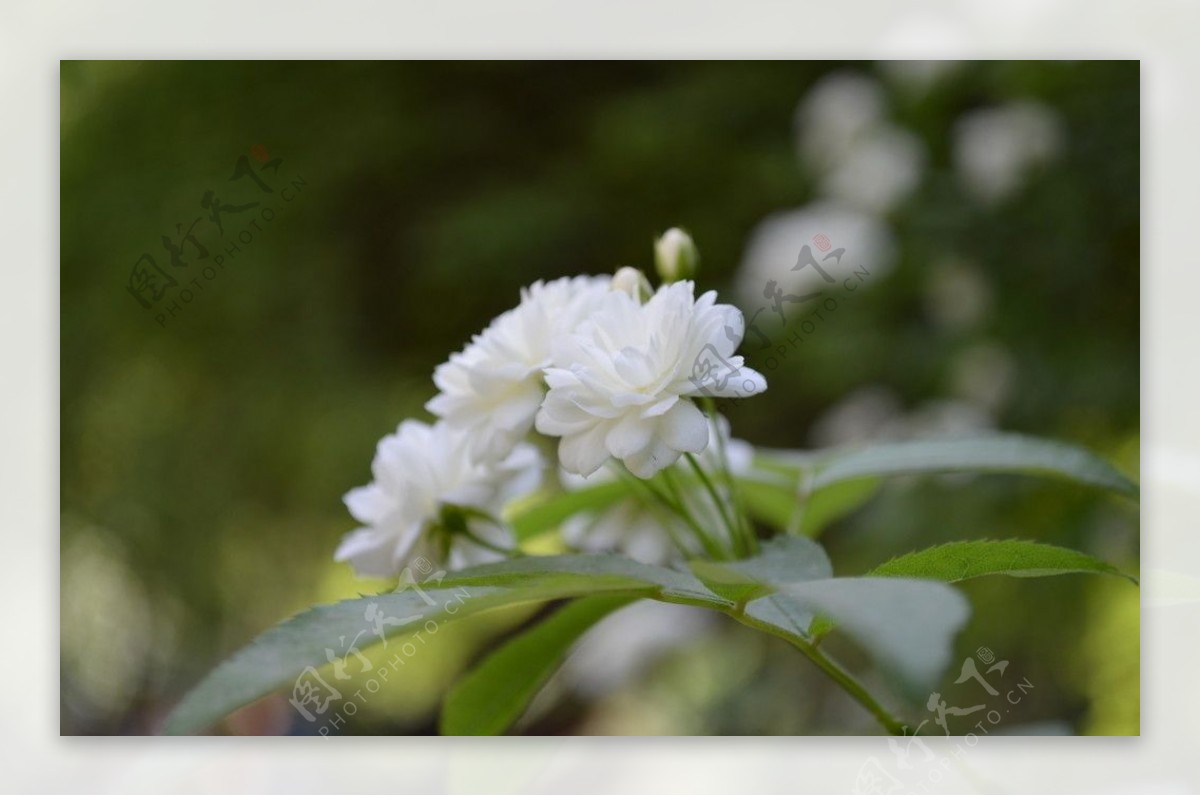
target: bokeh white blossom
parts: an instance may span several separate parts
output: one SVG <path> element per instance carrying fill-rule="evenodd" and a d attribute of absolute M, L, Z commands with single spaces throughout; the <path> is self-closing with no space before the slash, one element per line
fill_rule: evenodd
<path fill-rule="evenodd" d="M 827 288 L 828 284 L 816 270 L 810 267 L 792 270 L 803 247 L 812 247 L 814 238 L 825 234 L 835 246 L 847 248 L 842 259 L 821 262 L 821 267 L 838 282 L 852 275 L 855 270 L 864 270 L 870 274 L 867 285 L 893 268 L 896 257 L 894 241 L 888 226 L 875 215 L 832 202 L 819 202 L 798 208 L 778 211 L 765 218 L 754 228 L 745 246 L 737 276 L 736 290 L 742 305 L 749 308 L 769 306 L 771 290 L 777 289 L 788 295 L 801 296 Z"/>
<path fill-rule="evenodd" d="M 1038 168 L 1052 161 L 1060 153 L 1064 136 L 1061 122 L 1054 110 L 1031 100 L 1022 100 L 995 107 L 974 111 L 960 118 L 954 129 L 953 155 L 955 164 L 965 188 L 978 199 L 986 203 L 999 202 L 1013 195 Z"/>

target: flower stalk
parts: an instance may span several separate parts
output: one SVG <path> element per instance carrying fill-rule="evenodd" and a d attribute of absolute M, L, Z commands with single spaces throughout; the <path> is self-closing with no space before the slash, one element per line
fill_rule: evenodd
<path fill-rule="evenodd" d="M 882 704 L 852 675 L 814 645 L 798 635 L 787 633 L 777 626 L 759 621 L 748 615 L 740 607 L 728 613 L 742 623 L 781 638 L 793 645 L 850 696 L 870 713 L 888 734 L 899 736 L 906 735 L 907 726 Z"/>

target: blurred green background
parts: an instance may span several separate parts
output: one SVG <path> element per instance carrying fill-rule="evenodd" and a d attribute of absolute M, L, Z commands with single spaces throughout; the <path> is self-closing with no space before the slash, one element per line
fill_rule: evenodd
<path fill-rule="evenodd" d="M 61 76 L 61 733 L 152 733 L 179 696 L 217 662 L 277 620 L 310 605 L 380 589 L 330 560 L 340 536 L 353 527 L 340 496 L 368 479 L 375 442 L 432 396 L 431 371 L 535 279 L 652 265 L 652 238 L 674 224 L 690 229 L 702 252 L 700 283 L 752 313 L 762 306 L 763 251 L 782 250 L 781 279 L 797 256 L 787 237 L 810 207 L 836 205 L 888 242 L 868 286 L 774 366 L 748 337 L 748 362 L 768 375 L 768 393 L 727 410 L 736 435 L 757 444 L 788 448 L 987 427 L 1050 436 L 1088 445 L 1137 478 L 1139 416 L 1139 74 L 1137 62 L 843 63 L 566 63 L 62 62 Z M 520 729 L 532 733 L 874 733 L 870 720 L 782 642 L 672 606 L 673 614 L 620 615 L 550 688 Z M 959 640 L 962 655 L 988 647 L 1036 687 L 998 732 L 1138 733 L 1138 590 L 1119 580 L 1071 576 L 1044 580 L 985 579 L 964 585 L 975 611 Z M 1022 537 L 1077 547 L 1137 573 L 1137 506 L 1070 485 L 991 475 L 891 482 L 823 533 L 838 572 L 853 575 L 900 552 L 955 538 Z M 432 733 L 444 689 L 527 616 L 499 614 L 448 627 L 340 731 L 346 733 Z M 217 732 L 304 733 L 313 731 L 277 696 L 234 715 Z M 841 143 L 866 139 L 905 144 L 862 149 L 847 169 L 830 176 Z M 851 259 L 875 244 L 830 233 Z M 167 249 L 198 219 L 181 259 L 174 267 Z M 774 344 L 787 336 L 770 309 L 759 316 Z M 201 202 L 209 190 L 221 202 L 222 234 Z M 807 311 L 790 307 L 790 333 Z"/>

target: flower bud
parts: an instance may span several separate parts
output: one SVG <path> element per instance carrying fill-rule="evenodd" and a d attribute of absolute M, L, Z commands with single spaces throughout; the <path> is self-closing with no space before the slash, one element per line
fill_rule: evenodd
<path fill-rule="evenodd" d="M 678 228 L 671 228 L 655 241 L 655 259 L 656 269 L 664 284 L 691 278 L 696 274 L 699 262 L 698 250 L 689 234 Z"/>
<path fill-rule="evenodd" d="M 612 289 L 625 292 L 635 298 L 640 303 L 647 301 L 653 294 L 653 289 L 647 277 L 640 270 L 627 266 L 618 269 L 612 280 Z"/>

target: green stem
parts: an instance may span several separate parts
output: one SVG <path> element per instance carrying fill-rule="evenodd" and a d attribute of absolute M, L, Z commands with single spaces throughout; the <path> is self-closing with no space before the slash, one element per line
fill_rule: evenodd
<path fill-rule="evenodd" d="M 678 524 L 675 520 L 677 511 L 666 496 L 660 493 L 647 483 L 640 480 L 628 473 L 623 472 L 621 477 L 629 481 L 634 490 L 639 492 L 641 502 L 647 508 L 658 516 L 675 546 L 686 556 L 689 548 L 681 537 Z"/>
<path fill-rule="evenodd" d="M 790 518 L 786 530 L 789 535 L 800 535 L 808 502 L 811 496 L 811 489 L 814 476 L 814 467 L 807 466 L 802 468 L 797 481 L 796 496 L 796 506 Z"/>
<path fill-rule="evenodd" d="M 692 453 L 684 453 L 685 458 L 712 499 L 721 518 L 727 530 L 731 544 L 738 555 L 745 555 L 749 553 L 745 548 L 744 539 L 728 513 L 726 506 L 715 486 L 698 462 Z"/>
<path fill-rule="evenodd" d="M 652 482 L 639 478 L 627 470 L 623 464 L 616 462 L 612 469 L 636 490 L 649 495 L 646 505 L 652 507 L 665 507 L 671 513 L 664 524 L 682 553 L 686 556 L 692 553 L 679 540 L 674 531 L 674 523 L 670 522 L 671 517 L 676 517 L 683 521 L 708 554 L 714 558 L 722 558 L 720 550 L 714 547 L 706 534 L 694 520 L 680 502 L 656 488 Z"/>
<path fill-rule="evenodd" d="M 890 735 L 906 735 L 906 726 L 881 704 L 849 673 L 813 645 L 804 640 L 769 624 L 758 621 L 735 608 L 730 614 L 743 623 L 786 640 L 798 649 L 860 704 L 870 712 Z"/>
<path fill-rule="evenodd" d="M 737 521 L 737 529 L 742 535 L 742 540 L 748 556 L 758 553 L 758 541 L 741 501 L 740 492 L 734 475 L 731 469 L 724 439 L 720 432 L 716 404 L 713 398 L 705 396 L 702 400 L 702 404 L 706 413 L 711 419 L 714 428 L 717 432 L 716 437 L 717 448 L 721 469 L 730 492 Z"/>
<path fill-rule="evenodd" d="M 866 708 L 891 735 L 905 735 L 906 726 L 883 706 L 850 674 L 814 646 L 793 641 L 794 645 L 846 691 L 853 698 Z"/>
<path fill-rule="evenodd" d="M 717 560 L 721 560 L 729 557 L 725 553 L 710 535 L 692 516 L 685 503 L 682 492 L 675 481 L 672 472 L 672 468 L 668 467 L 662 471 L 663 481 L 674 498 L 676 510 L 697 536 L 700 542 L 709 556 Z"/>
<path fill-rule="evenodd" d="M 757 619 L 745 613 L 743 605 L 724 601 L 720 603 L 710 599 L 699 599 L 682 595 L 659 593 L 655 598 L 663 601 L 704 607 L 722 612 L 745 625 L 781 638 L 795 647 L 872 715 L 889 734 L 900 736 L 907 735 L 907 726 L 872 696 L 870 692 L 848 672 L 803 637 Z"/>
<path fill-rule="evenodd" d="M 525 553 L 517 548 L 503 548 L 478 536 L 468 528 L 464 528 L 460 533 L 473 543 L 484 548 L 503 555 L 509 558 L 525 557 Z"/>

